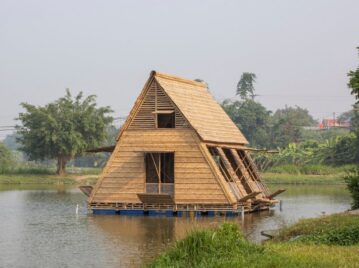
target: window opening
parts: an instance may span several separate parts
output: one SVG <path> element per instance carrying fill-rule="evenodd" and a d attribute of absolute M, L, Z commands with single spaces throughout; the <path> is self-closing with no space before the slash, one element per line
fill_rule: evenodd
<path fill-rule="evenodd" d="M 175 114 L 174 112 L 172 113 L 168 113 L 164 114 L 158 113 L 157 116 L 157 127 L 160 128 L 175 128 Z"/>
<path fill-rule="evenodd" d="M 146 193 L 164 193 L 173 194 L 174 188 L 174 153 L 145 153 L 146 175 Z"/>

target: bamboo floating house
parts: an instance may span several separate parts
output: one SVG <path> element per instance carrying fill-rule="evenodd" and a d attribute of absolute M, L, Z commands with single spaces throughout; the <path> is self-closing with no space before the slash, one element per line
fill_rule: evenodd
<path fill-rule="evenodd" d="M 119 133 L 116 144 L 113 148 L 106 146 L 105 151 L 113 151 L 95 187 L 91 190 L 82 188 L 89 195 L 88 204 L 94 213 L 140 214 L 153 213 L 180 214 L 187 211 L 196 211 L 200 213 L 213 213 L 218 210 L 231 213 L 269 209 L 276 201 L 272 199 L 278 192 L 271 194 L 261 178 L 248 152 L 247 141 L 241 132 L 211 95 L 205 84 L 153 71 L 150 76 Z"/>

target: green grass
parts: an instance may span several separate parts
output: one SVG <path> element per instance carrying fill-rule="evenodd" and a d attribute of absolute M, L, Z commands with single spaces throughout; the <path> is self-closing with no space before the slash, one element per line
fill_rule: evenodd
<path fill-rule="evenodd" d="M 315 219 L 303 220 L 292 226 L 283 229 L 274 241 L 260 245 L 249 242 L 241 234 L 238 225 L 226 223 L 214 229 L 192 231 L 185 239 L 179 241 L 163 254 L 154 259 L 152 263 L 146 265 L 150 267 L 359 267 L 359 236 L 357 231 L 359 227 L 359 220 L 357 216 L 342 214 Z M 305 239 L 291 240 L 299 235 Z"/>
<path fill-rule="evenodd" d="M 327 165 L 313 164 L 299 165 L 290 164 L 286 165 L 283 165 L 275 166 L 267 170 L 269 171 L 266 172 L 273 173 L 285 174 L 300 175 L 335 175 L 342 174 L 351 169 L 355 166 L 353 165 L 333 166 Z"/>
<path fill-rule="evenodd" d="M 359 244 L 359 215 L 341 214 L 333 214 L 335 215 L 325 216 L 314 219 L 304 219 L 291 226 L 283 228 L 275 239 L 274 241 L 291 241 L 291 240 L 303 242 L 311 244 L 320 244 L 346 246 Z"/>
<path fill-rule="evenodd" d="M 300 174 L 302 175 L 285 174 L 265 172 L 266 173 L 262 173 L 262 176 L 265 182 L 271 184 L 326 184 L 343 184 L 345 183 L 343 178 L 344 174 L 339 175 L 306 175 Z"/>
<path fill-rule="evenodd" d="M 337 167 L 330 166 L 324 165 L 304 165 L 300 166 L 292 165 L 282 165 L 271 168 L 262 174 L 265 182 L 270 183 L 293 184 L 345 184 L 344 179 L 343 179 L 347 172 L 349 170 L 354 166 L 348 165 Z"/>
<path fill-rule="evenodd" d="M 30 167 L 19 167 L 15 168 L 9 169 L 4 169 L 0 170 L 0 174 L 7 175 L 47 175 L 51 175 L 55 174 L 55 170 L 48 168 Z"/>

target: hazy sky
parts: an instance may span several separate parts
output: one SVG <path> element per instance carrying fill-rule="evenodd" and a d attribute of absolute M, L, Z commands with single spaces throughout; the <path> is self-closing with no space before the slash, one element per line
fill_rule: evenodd
<path fill-rule="evenodd" d="M 18 103 L 25 102 L 42 105 L 63 95 L 67 87 L 75 93 L 81 90 L 88 94 L 97 94 L 100 105 L 109 105 L 116 111 L 115 116 L 126 116 L 152 69 L 193 79 L 200 78 L 208 82 L 212 92 L 219 101 L 234 96 L 237 83 L 242 72 L 249 71 L 257 74 L 256 92 L 261 96 L 257 99 L 271 110 L 296 105 L 306 108 L 317 118 L 332 116 L 333 112 L 339 113 L 348 110 L 354 101 L 347 88 L 347 72 L 359 65 L 359 61 L 355 47 L 359 45 L 359 0 L 311 1 L 169 1 L 66 1 L 34 0 L 30 1 L 0 0 L 0 126 L 13 125 L 14 119 L 21 110 Z M 0 132 L 0 139 L 6 133 Z"/>

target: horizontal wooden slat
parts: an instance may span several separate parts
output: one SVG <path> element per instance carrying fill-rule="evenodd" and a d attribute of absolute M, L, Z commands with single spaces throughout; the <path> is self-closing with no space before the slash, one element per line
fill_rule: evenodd
<path fill-rule="evenodd" d="M 187 178 L 177 177 L 175 178 L 175 182 L 176 186 L 178 184 L 217 184 L 217 183 L 214 179 L 213 181 L 213 177 L 208 177 L 202 178 L 204 177 L 192 178 Z"/>
<path fill-rule="evenodd" d="M 202 160 L 202 162 L 200 163 L 196 162 L 198 163 L 189 162 L 185 163 L 178 163 L 176 160 L 175 167 L 177 169 L 203 169 L 208 170 L 209 168 L 208 164 L 206 163 Z"/>
<path fill-rule="evenodd" d="M 193 191 L 200 190 L 216 190 L 220 191 L 220 188 L 218 184 L 212 183 L 207 183 L 193 184 L 189 183 L 185 184 L 180 184 L 176 183 L 175 185 L 175 189 L 176 191 L 183 190 L 195 190 Z"/>
<path fill-rule="evenodd" d="M 102 182 L 102 184 L 107 183 L 111 184 L 112 183 L 136 183 L 143 183 L 145 182 L 145 178 L 143 177 L 144 178 L 139 177 L 133 178 L 124 177 L 126 178 L 114 177 L 110 177 L 106 176 Z"/>
<path fill-rule="evenodd" d="M 97 194 L 119 194 L 124 193 L 126 194 L 133 193 L 137 194 L 138 193 L 144 192 L 144 188 L 139 187 L 137 188 L 130 189 L 114 188 L 109 189 L 101 187 L 98 191 Z"/>
<path fill-rule="evenodd" d="M 111 172 L 107 174 L 106 173 L 105 178 L 127 178 L 128 180 L 132 180 L 134 178 L 143 178 L 145 177 L 145 173 L 136 173 L 120 172 Z"/>
<path fill-rule="evenodd" d="M 211 189 L 199 188 L 196 189 L 190 188 L 186 189 L 175 189 L 175 192 L 176 196 L 180 196 L 181 195 L 185 196 L 193 194 L 197 194 L 199 196 L 206 195 L 210 196 L 215 195 L 222 195 L 222 193 L 220 189 L 219 188 L 215 189 Z"/>

